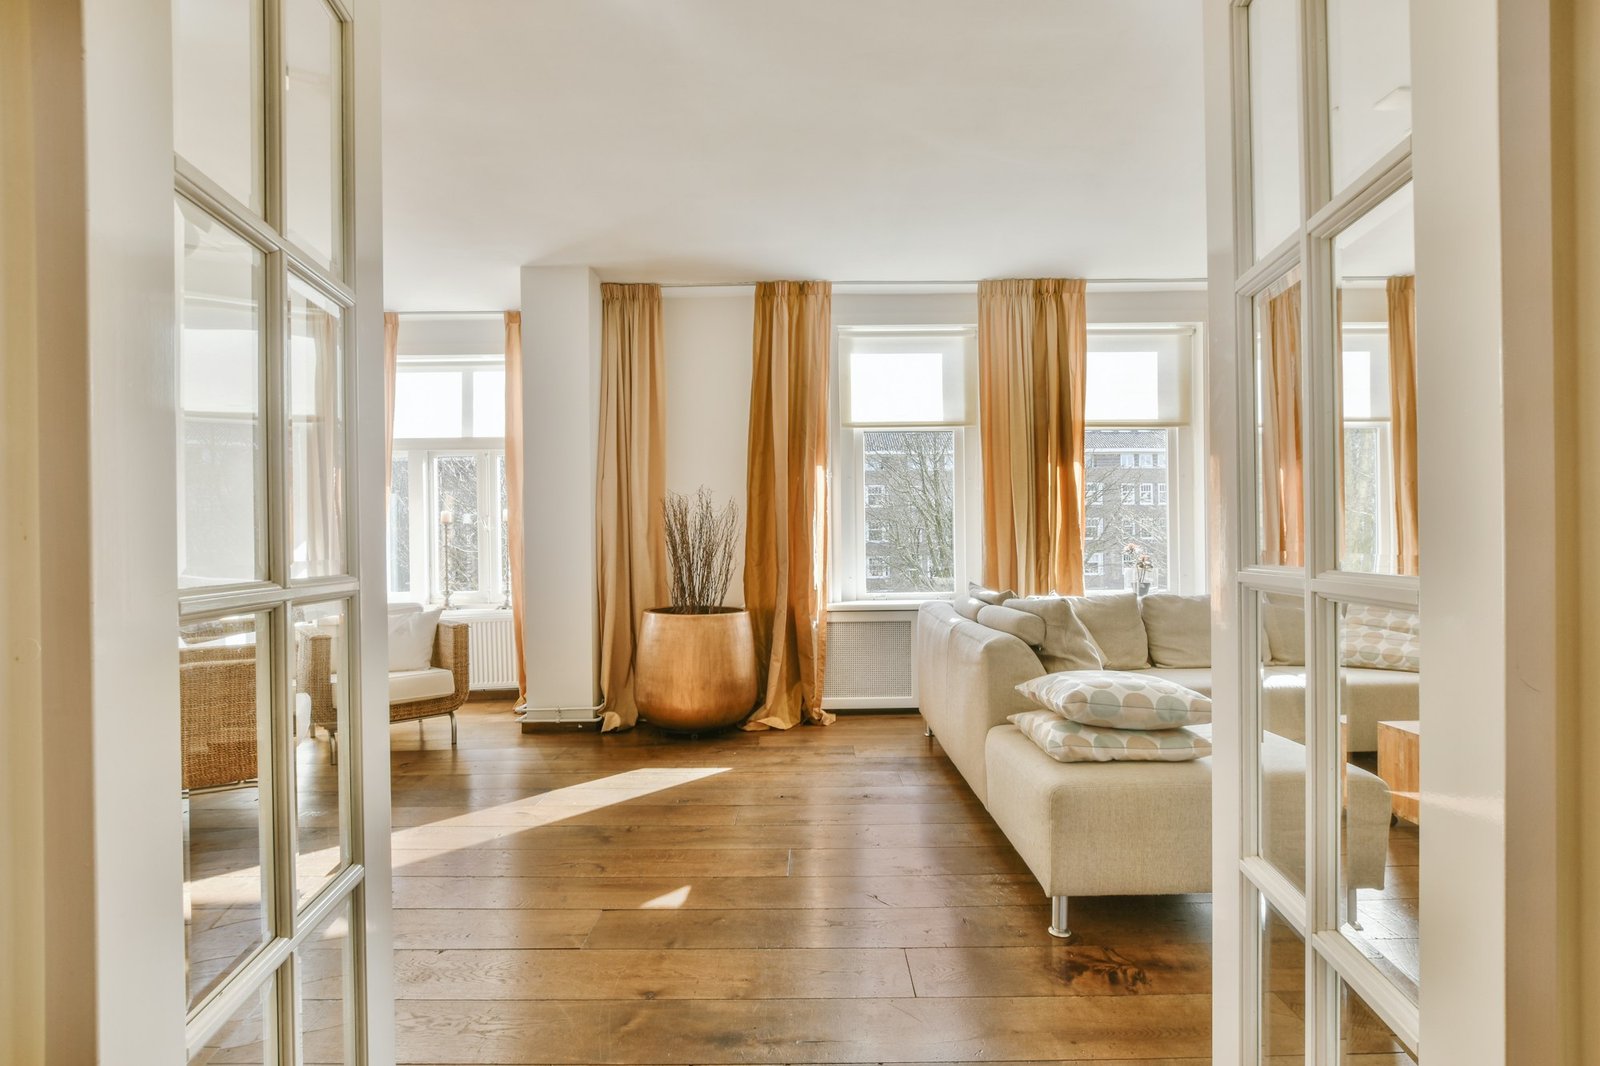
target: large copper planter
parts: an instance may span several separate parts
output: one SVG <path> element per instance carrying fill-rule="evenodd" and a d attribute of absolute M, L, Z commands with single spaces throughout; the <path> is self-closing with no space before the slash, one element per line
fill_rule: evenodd
<path fill-rule="evenodd" d="M 753 711 L 758 693 L 753 634 L 749 614 L 742 609 L 720 608 L 704 613 L 681 613 L 669 607 L 645 611 L 635 661 L 635 694 L 641 717 L 661 728 L 678 732 L 701 733 L 729 727 L 742 722 Z"/>

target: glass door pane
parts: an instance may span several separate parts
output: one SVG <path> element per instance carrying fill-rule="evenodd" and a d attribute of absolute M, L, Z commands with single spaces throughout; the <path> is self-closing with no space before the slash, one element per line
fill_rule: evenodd
<path fill-rule="evenodd" d="M 1303 940 L 1289 923 L 1269 904 L 1262 902 L 1259 937 L 1260 1025 L 1260 1062 L 1266 1066 L 1305 1066 L 1305 1022 L 1306 952 Z"/>
<path fill-rule="evenodd" d="M 1333 188 L 1340 191 L 1402 142 L 1411 133 L 1411 101 L 1409 3 L 1404 0 L 1327 0 L 1329 107 Z"/>
<path fill-rule="evenodd" d="M 1353 603 L 1341 606 L 1339 630 L 1339 715 L 1345 758 L 1340 768 L 1344 803 L 1339 842 L 1340 932 L 1380 968 L 1395 986 L 1417 1000 L 1420 980 L 1420 806 L 1418 789 L 1422 735 L 1420 717 L 1420 616 L 1416 613 Z"/>
<path fill-rule="evenodd" d="M 284 97 L 284 167 L 286 230 L 288 238 L 331 271 L 339 272 L 343 249 L 343 53 L 341 23 L 324 0 L 283 0 Z"/>
<path fill-rule="evenodd" d="M 1301 286 L 1297 270 L 1281 278 L 1254 299 L 1254 345 L 1256 481 L 1258 560 L 1265 565 L 1298 567 L 1304 564 L 1304 449 L 1301 383 L 1303 372 L 1301 345 Z"/>
<path fill-rule="evenodd" d="M 276 977 L 269 977 L 257 996 L 253 997 L 235 1018 L 228 1020 L 188 1061 L 188 1066 L 220 1066 L 225 1063 L 231 1066 L 276 1066 L 279 1060 L 274 1047 L 272 1021 L 276 1018 Z"/>
<path fill-rule="evenodd" d="M 229 195 L 258 215 L 263 212 L 263 98 L 261 10 L 258 0 L 175 0 L 173 7 L 173 53 L 174 139 L 176 152 Z"/>
<path fill-rule="evenodd" d="M 1260 259 L 1299 230 L 1301 217 L 1300 161 L 1300 39 L 1299 0 L 1252 0 L 1248 8 L 1251 169 L 1255 259 Z"/>
<path fill-rule="evenodd" d="M 1339 987 L 1340 997 L 1339 1054 L 1338 1063 L 1342 1066 L 1417 1066 L 1417 1060 L 1406 1046 L 1356 992 L 1341 981 Z"/>
<path fill-rule="evenodd" d="M 1304 612 L 1302 599 L 1285 594 L 1257 594 L 1261 623 L 1257 633 L 1261 646 L 1258 695 L 1260 718 L 1258 741 L 1260 762 L 1259 791 L 1260 854 L 1300 890 L 1305 888 L 1305 797 L 1306 793 L 1305 704 L 1306 685 Z"/>
<path fill-rule="evenodd" d="M 1411 574 L 1418 573 L 1416 412 L 1417 339 L 1416 334 L 1412 188 L 1408 184 L 1369 211 L 1339 235 L 1334 245 L 1337 271 L 1336 305 L 1340 318 L 1337 401 L 1340 407 L 1342 482 L 1340 569 L 1356 573 Z"/>
<path fill-rule="evenodd" d="M 184 831 L 184 903 L 188 1004 L 196 1005 L 271 937 L 271 895 L 267 869 L 274 842 L 271 812 L 263 803 L 261 783 L 270 768 L 271 654 L 267 613 L 239 615 L 180 627 L 178 645 L 182 765 L 181 807 Z"/>
<path fill-rule="evenodd" d="M 347 600 L 296 607 L 292 613 L 296 657 L 294 717 L 296 742 L 294 787 L 296 848 L 296 889 L 298 903 L 305 904 L 344 868 L 348 843 L 344 832 L 347 785 L 338 760 L 340 742 L 348 736 L 348 681 Z"/>
<path fill-rule="evenodd" d="M 290 577 L 299 580 L 345 573 L 344 459 L 343 309 L 302 280 L 291 276 L 289 291 L 289 347 L 286 353 L 289 449 L 288 480 L 292 543 Z"/>
<path fill-rule="evenodd" d="M 180 586 L 227 584 L 264 579 L 266 575 L 264 523 L 265 448 L 262 435 L 261 396 L 264 356 L 261 314 L 265 256 L 189 200 L 179 197 L 176 212 L 180 312 L 178 353 L 179 445 L 177 454 L 179 498 L 178 574 Z"/>
<path fill-rule="evenodd" d="M 349 1048 L 352 1033 L 346 1023 L 351 998 L 352 948 L 350 937 L 350 905 L 347 901 L 309 935 L 296 953 L 296 970 L 298 977 L 296 1025 L 302 1048 L 300 1062 L 310 1066 L 351 1063 Z"/>

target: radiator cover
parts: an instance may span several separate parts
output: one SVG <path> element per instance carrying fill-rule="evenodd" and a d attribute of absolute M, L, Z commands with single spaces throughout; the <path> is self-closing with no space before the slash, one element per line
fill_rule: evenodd
<path fill-rule="evenodd" d="M 918 705 L 915 664 L 915 630 L 917 615 L 915 610 L 869 609 L 829 609 L 823 699 L 824 708 L 832 710 L 871 709 L 916 709 Z"/>

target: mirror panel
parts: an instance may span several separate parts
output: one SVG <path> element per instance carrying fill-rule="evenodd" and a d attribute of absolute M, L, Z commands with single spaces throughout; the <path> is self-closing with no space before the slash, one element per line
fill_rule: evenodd
<path fill-rule="evenodd" d="M 1305 998 L 1306 952 L 1304 942 L 1291 925 L 1264 899 L 1261 903 L 1259 972 L 1260 994 L 1260 1062 L 1265 1066 L 1279 1066 L 1291 1063 L 1302 1066 L 1305 1060 Z"/>

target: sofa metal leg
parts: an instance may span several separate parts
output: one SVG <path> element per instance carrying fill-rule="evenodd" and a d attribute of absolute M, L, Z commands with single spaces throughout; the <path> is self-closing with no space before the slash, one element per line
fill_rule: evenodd
<path fill-rule="evenodd" d="M 1051 897 L 1051 923 L 1048 929 L 1050 935 L 1062 940 L 1069 940 L 1073 937 L 1068 924 L 1068 897 L 1064 895 Z"/>
<path fill-rule="evenodd" d="M 1359 930 L 1363 928 L 1359 919 L 1357 889 L 1353 886 L 1347 888 L 1346 909 L 1346 922 L 1354 929 Z"/>
<path fill-rule="evenodd" d="M 931 725 L 925 722 L 925 730 L 924 734 L 925 738 L 933 738 L 934 734 L 931 728 Z"/>
<path fill-rule="evenodd" d="M 451 731 L 451 744 L 453 748 L 457 746 L 457 721 L 455 711 L 450 711 L 449 715 Z"/>
<path fill-rule="evenodd" d="M 338 761 L 338 737 L 335 730 L 331 729 L 328 731 L 329 741 L 329 757 L 330 765 L 337 765 Z"/>

